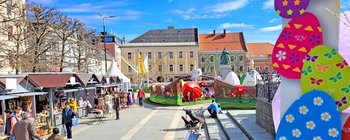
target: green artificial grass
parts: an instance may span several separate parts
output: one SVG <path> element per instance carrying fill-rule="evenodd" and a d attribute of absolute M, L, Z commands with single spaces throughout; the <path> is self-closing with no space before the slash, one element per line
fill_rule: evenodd
<path fill-rule="evenodd" d="M 243 109 L 241 110 L 250 109 L 256 109 L 256 100 L 254 99 L 242 99 L 240 100 L 236 98 L 232 99 L 226 98 L 219 98 L 215 99 L 216 101 L 216 102 L 220 103 L 222 109 L 228 110 L 229 109 Z"/>

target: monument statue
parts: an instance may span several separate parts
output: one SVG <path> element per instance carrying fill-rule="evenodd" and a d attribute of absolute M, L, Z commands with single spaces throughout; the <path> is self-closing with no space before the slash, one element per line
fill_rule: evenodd
<path fill-rule="evenodd" d="M 227 50 L 226 49 L 225 47 L 221 55 L 220 61 L 220 65 L 230 65 L 231 61 L 230 60 L 230 56 Z"/>

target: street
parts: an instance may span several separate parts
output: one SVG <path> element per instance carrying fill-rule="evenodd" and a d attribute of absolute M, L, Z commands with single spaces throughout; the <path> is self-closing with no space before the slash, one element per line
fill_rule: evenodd
<path fill-rule="evenodd" d="M 120 111 L 120 120 L 116 120 L 111 117 L 107 117 L 103 122 L 99 123 L 93 122 L 93 115 L 88 116 L 90 117 L 80 119 L 81 123 L 77 126 L 73 128 L 73 140 L 92 140 L 96 139 L 105 140 L 118 140 L 116 139 L 124 140 L 131 139 L 136 140 L 140 139 L 145 140 L 149 139 L 152 140 L 175 139 L 183 139 L 186 137 L 187 131 L 184 127 L 184 124 L 180 117 L 186 114 L 182 111 L 182 107 L 155 107 L 155 106 L 146 104 L 145 107 L 139 107 L 138 104 L 124 110 Z M 189 108 L 197 108 L 195 107 L 186 107 Z M 207 106 L 205 105 L 199 105 L 202 106 Z"/>

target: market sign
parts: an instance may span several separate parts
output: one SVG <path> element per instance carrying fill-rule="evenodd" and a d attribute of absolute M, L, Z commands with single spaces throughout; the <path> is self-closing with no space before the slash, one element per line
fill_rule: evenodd
<path fill-rule="evenodd" d="M 6 80 L 6 89 L 8 90 L 12 90 L 17 89 L 17 79 L 15 78 L 6 78 L 5 82 Z"/>

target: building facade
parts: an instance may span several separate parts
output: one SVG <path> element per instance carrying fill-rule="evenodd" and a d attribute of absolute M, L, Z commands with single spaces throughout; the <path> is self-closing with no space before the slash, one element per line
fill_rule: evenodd
<path fill-rule="evenodd" d="M 249 65 L 250 61 L 253 60 L 254 62 L 254 67 L 257 72 L 262 73 L 266 71 L 268 72 L 272 72 L 274 71 L 272 63 L 272 53 L 274 46 L 273 44 L 265 42 L 261 42 L 263 43 L 247 43 L 248 50 L 247 57 L 248 58 L 247 65 Z"/>
<path fill-rule="evenodd" d="M 1 0 L 0 3 L 0 59 L 0 74 L 12 74 L 16 73 L 16 67 L 18 72 L 19 71 L 20 71 L 18 64 L 18 62 L 16 65 L 14 52 L 17 52 L 19 54 L 24 52 L 25 48 L 26 47 L 24 42 L 22 41 L 15 41 L 17 40 L 21 40 L 24 36 L 20 33 L 22 33 L 24 28 L 23 24 L 20 23 L 24 20 L 20 20 L 26 16 L 22 14 L 22 12 L 25 7 L 25 0 Z"/>
<path fill-rule="evenodd" d="M 190 75 L 194 69 L 196 69 L 198 65 L 198 32 L 197 28 L 181 29 L 175 29 L 171 25 L 166 29 L 150 30 L 126 44 L 121 46 L 122 58 L 126 60 L 122 62 L 122 71 L 125 75 L 131 79 L 133 83 L 136 83 L 138 78 L 140 78 L 137 73 L 132 67 L 133 65 L 137 70 L 138 54 L 142 53 L 141 54 L 143 60 L 146 58 L 148 62 L 147 66 L 149 71 L 149 80 L 154 82 L 159 81 L 171 81 L 175 78 L 182 76 Z M 129 62 L 132 66 L 128 65 Z"/>
<path fill-rule="evenodd" d="M 105 33 L 101 32 L 101 36 L 100 34 L 101 40 L 100 46 L 104 51 L 104 42 L 106 42 L 106 49 L 109 54 L 114 58 L 119 69 L 120 67 L 121 69 L 122 64 L 121 66 L 122 61 L 121 56 L 121 51 L 120 46 L 123 44 L 125 44 L 125 38 L 122 39 L 114 35 L 110 34 L 109 35 L 106 31 L 106 38 L 105 40 L 103 35 L 105 34 Z"/>
<path fill-rule="evenodd" d="M 220 58 L 223 50 L 225 49 L 229 52 L 231 64 L 231 70 L 235 72 L 238 75 L 240 75 L 248 69 L 246 63 L 247 59 L 246 57 L 247 53 L 247 49 L 243 34 L 242 32 L 234 33 L 227 33 L 226 30 L 223 30 L 223 33 L 216 33 L 214 29 L 213 34 L 199 34 L 199 66 L 202 70 L 203 74 L 209 76 L 214 76 L 219 75 L 220 67 L 219 69 L 220 63 Z"/>

